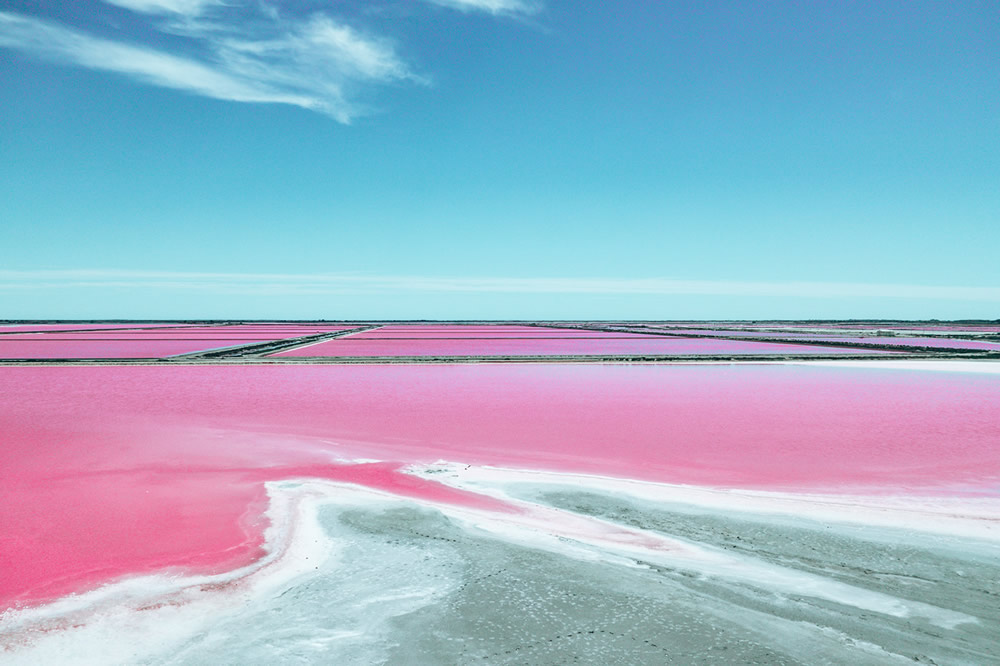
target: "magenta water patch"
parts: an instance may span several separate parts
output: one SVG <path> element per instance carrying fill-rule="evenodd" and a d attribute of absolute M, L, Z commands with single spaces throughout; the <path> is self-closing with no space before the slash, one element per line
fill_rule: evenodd
<path fill-rule="evenodd" d="M 640 355 L 769 355 L 864 354 L 881 352 L 816 345 L 803 345 L 740 341 L 705 338 L 673 338 L 665 336 L 635 336 L 629 339 L 416 339 L 382 340 L 360 339 L 348 336 L 295 349 L 272 355 L 278 357 L 309 357 L 336 356 L 341 357 L 530 356 L 613 355 L 631 354 Z"/>
<path fill-rule="evenodd" d="M 539 365 L 197 366 L 17 367 L 0 369 L 0 420 L 4 430 L 0 453 L 0 498 L 5 524 L 0 536 L 0 604 L 49 599 L 128 574 L 178 567 L 186 571 L 220 572 L 260 557 L 264 480 L 309 477 L 343 480 L 399 494 L 454 503 L 487 501 L 399 475 L 399 465 L 440 460 L 593 473 L 649 480 L 744 487 L 842 489 L 861 486 L 925 491 L 948 486 L 995 487 L 1000 471 L 996 447 L 1000 437 L 1000 381 L 990 375 L 775 365 Z M 375 466 L 345 462 L 360 458 L 386 461 Z"/>
<path fill-rule="evenodd" d="M 131 330 L 154 329 L 158 328 L 173 329 L 182 329 L 193 328 L 193 326 L 169 323 L 151 324 L 95 324 L 84 323 L 80 324 L 35 324 L 13 325 L 0 325 L 0 334 L 5 333 L 36 332 L 115 329 Z"/>
<path fill-rule="evenodd" d="M 387 332 L 418 331 L 489 332 L 528 332 L 547 329 L 548 327 L 517 325 L 484 324 L 476 325 L 450 324 L 391 324 L 379 326 L 378 330 Z"/>
<path fill-rule="evenodd" d="M 348 330 L 353 327 L 339 327 L 316 329 L 273 329 L 257 327 L 237 326 L 205 326 L 201 327 L 192 327 L 181 329 L 170 329 L 169 333 L 177 332 L 183 334 L 211 334 L 234 335 L 247 334 L 252 336 L 261 335 L 272 335 L 276 337 L 295 337 L 320 333 L 328 333 Z M 147 330 L 134 330 L 127 333 L 139 335 L 154 335 L 165 331 Z"/>
<path fill-rule="evenodd" d="M 232 339 L 210 340 L 20 340 L 6 340 L 0 336 L 0 359 L 116 359 L 139 358 L 163 358 L 169 356 L 245 344 L 253 344 L 261 341 L 252 339 L 236 340 Z"/>
<path fill-rule="evenodd" d="M 54 332 L 41 335 L 34 333 L 13 334 L 6 336 L 0 337 L 0 341 L 35 341 L 43 343 L 58 341 L 114 340 L 140 342 L 172 340 L 176 341 L 223 340 L 273 340 L 300 337 L 292 335 L 288 336 L 256 334 L 218 334 L 203 333 L 187 334 L 170 331 L 157 333 L 138 334 L 128 331 L 106 331 L 89 333 L 77 332 Z"/>
<path fill-rule="evenodd" d="M 820 336 L 813 338 L 820 341 L 842 341 L 904 347 L 924 347 L 940 349 L 963 349 L 993 351 L 1000 351 L 1000 342 L 991 342 L 976 340 L 967 340 L 931 337 L 846 337 Z"/>
<path fill-rule="evenodd" d="M 894 330 L 917 331 L 936 331 L 982 333 L 1000 333 L 1000 326 L 971 324 L 966 325 L 956 324 L 915 324 L 891 324 L 887 325 L 873 324 L 837 324 L 817 326 L 821 328 L 840 328 L 852 330 Z"/>
<path fill-rule="evenodd" d="M 734 337 L 751 337 L 759 339 L 804 340 L 819 342 L 842 342 L 858 344 L 910 347 L 925 347 L 939 349 L 967 349 L 989 351 L 1000 351 L 1000 341 L 994 342 L 982 340 L 969 340 L 944 337 L 896 336 L 862 336 L 846 334 L 831 335 L 822 333 L 782 332 L 739 330 L 689 329 L 670 331 L 663 329 L 667 332 L 681 334 L 685 333 L 729 338 Z"/>
<path fill-rule="evenodd" d="M 556 329 L 537 329 L 530 331 L 499 331 L 435 330 L 391 331 L 377 329 L 348 335 L 353 340 L 362 339 L 395 340 L 402 339 L 555 339 L 561 338 L 574 339 L 602 339 L 613 338 L 638 339 L 643 337 L 643 333 L 613 332 L 588 330 Z"/>
<path fill-rule="evenodd" d="M 858 331 L 919 331 L 951 333 L 991 334 L 1000 332 L 1000 326 L 990 325 L 895 324 L 888 325 L 870 324 L 843 324 L 839 323 L 829 324 L 820 322 L 788 324 L 746 324 L 737 322 L 735 323 L 721 323 L 717 325 L 726 331 L 739 331 L 756 332 L 760 331 L 773 332 L 786 330 L 795 331 L 802 329 L 814 331 L 833 330 L 842 330 L 846 333 Z M 678 328 L 687 330 L 692 329 L 704 329 L 719 332 L 725 332 L 713 327 L 708 321 L 698 323 L 679 323 L 650 325 L 651 328 L 662 329 Z"/>

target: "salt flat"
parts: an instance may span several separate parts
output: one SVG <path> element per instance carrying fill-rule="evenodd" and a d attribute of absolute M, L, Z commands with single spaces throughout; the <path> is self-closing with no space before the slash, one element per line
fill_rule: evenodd
<path fill-rule="evenodd" d="M 244 363 L 93 365 L 55 364 L 0 368 L 2 547 L 0 643 L 5 663 L 198 663 L 217 660 L 382 663 L 513 663 L 719 661 L 802 663 L 988 662 L 1000 658 L 995 643 L 1000 552 L 999 365 L 989 358 L 699 363 L 290 364 L 266 359 L 253 345 Z M 371 328 L 359 325 L 286 328 L 284 335 L 338 334 Z M 595 330 L 581 337 L 588 344 L 613 344 Z"/>

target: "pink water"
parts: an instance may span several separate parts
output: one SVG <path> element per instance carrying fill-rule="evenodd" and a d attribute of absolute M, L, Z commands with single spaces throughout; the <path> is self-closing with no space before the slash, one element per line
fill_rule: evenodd
<path fill-rule="evenodd" d="M 457 504 L 487 501 L 397 473 L 398 465 L 440 460 L 585 472 L 661 481 L 746 487 L 835 489 L 862 486 L 927 492 L 960 484 L 995 491 L 1000 474 L 1000 381 L 992 375 L 771 365 L 630 366 L 626 365 L 474 365 L 0 367 L 0 503 L 2 507 L 0 607 L 49 599 L 126 575 L 173 567 L 212 573 L 247 564 L 261 555 L 265 479 L 317 477 L 349 481 L 395 493 Z M 352 457 L 384 460 L 376 465 L 336 464 Z"/>
<path fill-rule="evenodd" d="M 873 330 L 907 330 L 948 331 L 988 333 L 1000 333 L 1000 326 L 992 325 L 979 325 L 975 324 L 959 325 L 931 324 L 894 324 L 888 325 L 866 324 L 836 324 L 819 326 L 823 328 L 833 328 Z"/>
<path fill-rule="evenodd" d="M 982 350 L 991 351 L 1000 351 L 1000 342 L 990 342 L 974 340 L 965 340 L 931 337 L 837 337 L 831 336 L 827 337 L 820 336 L 814 339 L 821 341 L 842 341 L 906 347 L 921 347 Z"/>
<path fill-rule="evenodd" d="M 156 330 L 141 330 L 127 331 L 127 333 L 137 335 L 151 335 L 167 333 L 172 334 L 176 333 L 188 335 L 199 334 L 249 335 L 254 336 L 259 335 L 281 337 L 295 337 L 319 333 L 336 332 L 349 329 L 351 327 L 338 327 L 315 329 L 294 329 L 253 327 L 232 325 L 234 326 L 192 327 L 182 329 Z"/>
<path fill-rule="evenodd" d="M 449 331 L 456 332 L 524 332 L 529 333 L 541 330 L 547 330 L 548 327 L 527 326 L 519 325 L 473 325 L 451 324 L 398 324 L 380 326 L 377 330 L 385 332 L 409 332 L 432 331 L 445 332 Z"/>
<path fill-rule="evenodd" d="M 80 332 L 56 332 L 43 334 L 31 333 L 22 333 L 3 336 L 0 340 L 5 341 L 36 341 L 40 342 L 59 341 L 108 340 L 140 341 L 161 340 L 210 340 L 231 339 L 272 340 L 299 337 L 295 335 L 267 335 L 260 333 L 238 333 L 228 334 L 224 332 L 216 333 L 196 333 L 192 334 L 169 331 L 154 333 L 149 332 L 141 334 L 130 331 L 105 331 L 88 333 Z"/>
<path fill-rule="evenodd" d="M 970 324 L 966 325 L 948 324 L 890 324 L 886 325 L 874 324 L 850 324 L 817 322 L 809 323 L 759 323 L 753 324 L 734 322 L 723 323 L 719 322 L 718 326 L 730 329 L 745 329 L 749 330 L 760 329 L 842 329 L 846 331 L 867 330 L 945 331 L 954 332 L 987 333 L 1000 333 L 1000 326 Z M 679 322 L 667 324 L 657 324 L 652 326 L 658 328 L 702 328 L 714 322 L 692 322 L 684 323 Z"/>
<path fill-rule="evenodd" d="M 76 340 L 54 339 L 10 340 L 0 336 L 0 359 L 114 359 L 137 358 L 161 358 L 174 355 L 244 344 L 257 343 L 261 340 L 249 339 L 151 340 L 109 339 L 99 340 Z"/>
<path fill-rule="evenodd" d="M 882 352 L 846 348 L 700 338 L 673 338 L 665 336 L 638 336 L 628 339 L 459 339 L 400 339 L 372 340 L 349 336 L 275 354 L 276 357 L 313 357 L 330 356 L 353 357 L 436 356 L 536 356 L 645 354 L 668 355 L 793 354 L 877 354 Z"/>
<path fill-rule="evenodd" d="M 797 339 L 821 342 L 842 342 L 909 347 L 927 347 L 947 349 L 972 349 L 992 351 L 1000 351 L 1000 342 L 993 342 L 977 340 L 967 340 L 937 337 L 899 336 L 879 336 L 833 335 L 817 333 L 782 332 L 740 330 L 691 329 L 677 330 L 671 331 L 664 328 L 665 332 L 727 337 L 745 337 L 783 339 Z"/>
<path fill-rule="evenodd" d="M 168 323 L 154 324 L 98 324 L 82 323 L 80 324 L 36 324 L 14 325 L 0 325 L 0 333 L 17 332 L 37 332 L 83 330 L 118 329 L 185 328 L 190 328 L 189 325 Z"/>
<path fill-rule="evenodd" d="M 509 332 L 405 332 L 380 333 L 376 330 L 362 333 L 352 334 L 347 336 L 354 340 L 362 339 L 385 340 L 400 340 L 411 339 L 415 340 L 436 339 L 586 339 L 641 339 L 645 336 L 641 333 L 585 331 L 577 332 L 539 332 L 535 333 Z"/>
<path fill-rule="evenodd" d="M 529 331 L 475 331 L 438 329 L 403 331 L 378 329 L 352 334 L 348 337 L 355 340 L 360 339 L 448 339 L 467 338 L 490 339 L 549 339 L 566 338 L 570 339 L 617 338 L 634 339 L 643 337 L 641 333 L 611 332 L 588 330 L 556 329 L 537 328 Z"/>

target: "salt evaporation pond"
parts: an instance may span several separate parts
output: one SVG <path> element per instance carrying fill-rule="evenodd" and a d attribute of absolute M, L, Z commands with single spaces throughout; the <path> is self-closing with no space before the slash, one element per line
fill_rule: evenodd
<path fill-rule="evenodd" d="M 139 323 L 135 324 L 101 324 L 81 323 L 79 324 L 34 324 L 0 325 L 0 334 L 10 333 L 37 332 L 41 333 L 53 331 L 100 330 L 138 330 L 159 328 L 180 330 L 193 327 L 188 325 L 168 323 L 150 324 Z"/>
<path fill-rule="evenodd" d="M 882 336 L 874 337 L 849 337 L 819 336 L 813 339 L 820 341 L 839 341 L 905 347 L 923 347 L 943 349 L 960 349 L 990 351 L 1000 351 L 1000 342 L 991 342 L 985 341 L 930 337 L 908 337 L 898 336 L 886 337 Z"/>
<path fill-rule="evenodd" d="M 972 340 L 940 337 L 898 336 L 882 336 L 832 335 L 817 333 L 783 332 L 743 330 L 694 329 L 675 330 L 666 331 L 675 335 L 691 334 L 724 337 L 751 337 L 757 339 L 804 340 L 815 342 L 843 342 L 855 344 L 862 344 L 905 347 L 924 347 L 940 349 L 964 349 L 988 351 L 1000 351 L 1000 341 Z"/>
<path fill-rule="evenodd" d="M 89 339 L 77 340 L 55 339 L 9 340 L 0 336 L 0 359 L 106 359 L 159 358 L 245 344 L 259 343 L 260 339 L 155 339 L 151 340 L 119 339 Z"/>
<path fill-rule="evenodd" d="M 435 357 L 460 356 L 549 356 L 643 354 L 654 355 L 777 355 L 878 354 L 883 352 L 860 349 L 815 345 L 804 345 L 697 338 L 676 338 L 664 336 L 636 336 L 628 338 L 590 339 L 540 338 L 434 339 L 367 339 L 348 336 L 282 352 L 272 355 L 278 357 L 403 357 L 412 356 Z"/>
<path fill-rule="evenodd" d="M 551 329 L 537 328 L 533 330 L 517 331 L 477 331 L 442 329 L 416 330 L 407 331 L 378 329 L 349 334 L 351 340 L 362 339 L 525 339 L 603 339 L 614 338 L 635 339 L 644 337 L 642 333 L 612 332 L 591 330 Z"/>
<path fill-rule="evenodd" d="M 791 365 L 390 365 L 9 367 L 0 369 L 0 505 L 4 506 L 0 606 L 23 609 L 0 617 L 0 646 L 13 663 L 146 661 L 192 663 L 333 658 L 340 662 L 557 661 L 571 655 L 589 661 L 647 663 L 710 656 L 716 648 L 740 662 L 826 660 L 877 663 L 929 654 L 943 661 L 989 661 L 998 620 L 995 602 L 997 511 L 1000 374 L 912 368 L 897 363 L 878 367 Z"/>
<path fill-rule="evenodd" d="M 38 334 L 30 333 L 9 335 L 0 337 L 0 341 L 34 341 L 41 342 L 64 341 L 107 340 L 134 341 L 143 342 L 165 340 L 223 340 L 228 339 L 251 340 L 273 340 L 300 337 L 300 334 L 288 334 L 284 335 L 276 334 L 267 335 L 262 333 L 180 333 L 174 332 L 141 334 L 134 332 L 69 332 Z"/>

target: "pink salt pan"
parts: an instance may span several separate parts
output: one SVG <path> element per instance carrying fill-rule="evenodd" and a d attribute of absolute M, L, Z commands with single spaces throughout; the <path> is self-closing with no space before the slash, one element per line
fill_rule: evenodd
<path fill-rule="evenodd" d="M 379 329 L 349 334 L 351 340 L 364 339 L 447 339 L 464 338 L 487 339 L 552 339 L 565 338 L 569 339 L 642 338 L 643 333 L 611 332 L 588 330 L 579 330 L 537 329 L 530 331 L 473 331 L 459 330 L 397 331 L 387 331 Z"/>
<path fill-rule="evenodd" d="M 269 340 L 286 339 L 280 335 L 251 334 L 197 333 L 193 334 L 172 332 L 150 333 L 139 334 L 134 332 L 74 332 L 48 333 L 43 335 L 33 334 L 16 334 L 0 337 L 0 341 L 8 342 L 13 341 L 29 341 L 45 343 L 57 341 L 116 340 L 127 341 L 194 340 L 224 340 L 228 339 L 247 340 Z"/>
<path fill-rule="evenodd" d="M 38 332 L 84 330 L 132 330 L 162 328 L 171 329 L 191 328 L 187 325 L 177 324 L 97 324 L 81 323 L 79 324 L 36 324 L 14 325 L 0 325 L 0 334 L 24 332 Z"/>
<path fill-rule="evenodd" d="M 215 340 L 88 340 L 73 341 L 61 340 L 18 340 L 8 341 L 0 336 L 0 359 L 114 359 L 137 358 L 163 358 L 169 356 L 245 344 L 256 343 L 260 340 L 235 340 L 231 339 Z"/>
<path fill-rule="evenodd" d="M 740 330 L 692 329 L 672 330 L 662 329 L 666 332 L 680 334 L 684 333 L 722 337 L 752 337 L 761 339 L 806 340 L 817 342 L 845 342 L 849 343 L 905 347 L 925 347 L 945 349 L 968 349 L 988 351 L 1000 351 L 1000 341 L 969 340 L 940 337 L 902 336 L 880 336 L 834 335 L 818 333 L 784 332 Z"/>
<path fill-rule="evenodd" d="M 277 357 L 311 357 L 334 356 L 344 357 L 465 356 L 548 356 L 585 355 L 699 355 L 800 354 L 807 355 L 826 354 L 878 354 L 883 352 L 849 348 L 726 340 L 706 338 L 674 338 L 663 336 L 635 336 L 631 338 L 590 339 L 431 339 L 371 340 L 349 336 L 274 354 Z"/>
<path fill-rule="evenodd" d="M 128 575 L 174 567 L 206 573 L 231 569 L 260 557 L 264 480 L 307 477 L 331 478 L 434 501 L 494 504 L 397 474 L 398 465 L 440 460 L 593 473 L 658 481 L 763 488 L 930 490 L 952 487 L 995 488 L 1000 471 L 996 445 L 1000 438 L 1000 383 L 991 375 L 774 365 L 631 366 L 627 365 L 475 365 L 11 367 L 0 369 L 0 502 L 5 526 L 0 534 L 0 607 L 42 601 Z M 354 458 L 385 460 L 380 466 L 336 464 Z"/>

